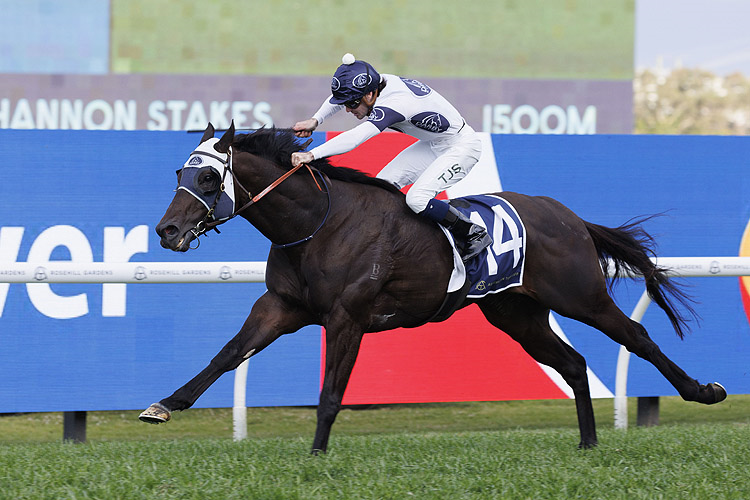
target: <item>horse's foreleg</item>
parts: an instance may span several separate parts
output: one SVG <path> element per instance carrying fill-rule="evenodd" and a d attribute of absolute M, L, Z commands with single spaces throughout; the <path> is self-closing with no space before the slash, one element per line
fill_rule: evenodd
<path fill-rule="evenodd" d="M 321 452 L 326 453 L 331 428 L 341 408 L 342 399 L 357 357 L 363 333 L 361 327 L 351 321 L 339 322 L 326 324 L 326 348 L 325 371 L 317 412 L 317 425 L 311 453 L 317 454 Z"/>
<path fill-rule="evenodd" d="M 515 296 L 507 297 L 487 298 L 479 302 L 480 308 L 490 322 L 505 332 L 522 346 L 524 350 L 538 362 L 549 366 L 557 371 L 571 388 L 575 398 L 580 437 L 579 448 L 588 448 L 598 445 L 594 415 L 589 386 L 585 359 L 569 345 L 564 342 L 554 333 L 549 325 L 549 310 L 527 297 Z"/>
<path fill-rule="evenodd" d="M 304 313 L 290 307 L 277 296 L 267 292 L 255 303 L 250 314 L 238 334 L 223 347 L 205 369 L 170 396 L 153 405 L 141 414 L 141 420 L 156 424 L 170 419 L 170 412 L 189 408 L 221 375 L 236 368 L 246 359 L 262 350 L 283 334 L 293 332 L 307 324 Z"/>

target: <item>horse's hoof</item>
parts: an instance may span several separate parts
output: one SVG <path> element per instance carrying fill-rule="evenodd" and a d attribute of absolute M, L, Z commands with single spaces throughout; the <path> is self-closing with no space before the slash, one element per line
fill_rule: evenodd
<path fill-rule="evenodd" d="M 581 441 L 578 446 L 578 449 L 590 449 L 594 448 L 598 446 L 598 441 L 588 442 Z"/>
<path fill-rule="evenodd" d="M 717 382 L 706 384 L 713 390 L 715 401 L 714 399 L 714 404 L 722 401 L 727 398 L 727 393 L 725 388 Z"/>
<path fill-rule="evenodd" d="M 171 413 L 165 406 L 160 403 L 154 403 L 139 415 L 139 419 L 144 422 L 153 424 L 157 424 L 169 421 L 171 418 Z"/>

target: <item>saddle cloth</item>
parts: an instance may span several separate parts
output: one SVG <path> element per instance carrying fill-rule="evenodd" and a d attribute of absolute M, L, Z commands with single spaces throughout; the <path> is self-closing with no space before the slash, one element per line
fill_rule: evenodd
<path fill-rule="evenodd" d="M 497 293 L 512 287 L 522 285 L 525 259 L 526 232 L 523 224 L 515 209 L 508 201 L 497 195 L 474 195 L 450 200 L 450 204 L 465 215 L 474 223 L 485 227 L 493 240 L 493 244 L 470 261 L 464 264 L 455 246 L 452 235 L 447 229 L 440 227 L 452 245 L 454 256 L 454 268 L 447 291 L 451 293 L 462 289 L 467 280 L 470 284 L 467 298 L 480 298 L 488 294 Z"/>

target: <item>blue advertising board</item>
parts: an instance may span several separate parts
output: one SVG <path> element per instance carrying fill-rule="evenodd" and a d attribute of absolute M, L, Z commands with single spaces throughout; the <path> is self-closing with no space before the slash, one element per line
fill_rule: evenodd
<path fill-rule="evenodd" d="M 619 226 L 634 217 L 663 213 L 643 226 L 655 238 L 659 257 L 738 256 L 741 239 L 750 219 L 750 137 L 670 136 L 496 136 L 492 137 L 503 189 L 556 198 L 586 220 L 611 227 Z M 704 383 L 718 380 L 731 393 L 749 393 L 750 329 L 741 298 L 741 285 L 737 277 L 681 279 L 694 301 L 700 321 L 691 323 L 693 332 L 680 341 L 663 313 L 655 304 L 649 308 L 642 322 L 662 351 L 693 377 Z M 618 345 L 598 331 L 574 321 L 559 317 L 560 324 L 572 343 L 607 387 L 614 392 Z M 628 396 L 676 395 L 676 391 L 652 365 L 632 356 L 628 380 Z M 622 280 L 615 293 L 616 302 L 626 314 L 630 314 L 643 290 L 642 281 Z"/>
<path fill-rule="evenodd" d="M 0 284 L 0 412 L 138 409 L 167 396 L 199 372 L 238 330 L 256 299 L 266 290 L 263 284 L 164 284 L 124 285 L 80 284 Z M 161 248 L 154 228 L 171 200 L 176 183 L 175 175 L 201 136 L 179 132 L 113 131 L 36 131 L 0 130 L 0 150 L 6 166 L 0 189 L 0 261 L 92 259 L 99 262 L 123 257 L 131 261 L 265 261 L 271 243 L 240 217 L 223 226 L 221 234 L 204 238 L 199 251 L 177 254 Z M 737 256 L 741 236 L 750 219 L 749 138 L 733 137 L 597 136 L 530 136 L 495 135 L 492 140 L 503 189 L 555 197 L 590 222 L 616 227 L 634 216 L 666 213 L 645 225 L 656 238 L 661 256 Z M 687 281 L 702 319 L 681 342 L 658 307 L 652 305 L 642 322 L 664 352 L 701 382 L 720 381 L 730 393 L 750 393 L 750 379 L 746 369 L 750 345 L 750 333 L 737 278 L 698 278 Z M 249 363 L 247 405 L 316 405 L 320 386 L 321 328 L 309 327 L 281 338 Z M 558 318 L 568 338 L 613 393 L 618 345 L 599 332 L 564 318 Z M 670 395 L 676 392 L 651 365 L 635 359 L 631 364 L 628 395 Z M 197 402 L 198 407 L 232 406 L 232 375 L 222 376 Z M 643 289 L 638 283 L 626 280 L 616 290 L 617 303 L 629 314 Z M 315 133 L 315 144 L 325 140 L 324 133 Z"/>
<path fill-rule="evenodd" d="M 197 374 L 239 329 L 265 286 L 261 284 L 171 284 L 126 285 L 126 294 L 106 293 L 107 284 L 0 284 L 0 412 L 137 409 L 164 398 Z M 203 239 L 200 250 L 181 254 L 162 249 L 154 229 L 170 202 L 177 183 L 175 174 L 198 143 L 202 135 L 170 132 L 25 131 L 4 130 L 0 132 L 0 151 L 8 168 L 0 187 L 3 202 L 0 211 L 0 261 L 26 261 L 30 253 L 55 260 L 68 260 L 91 253 L 95 262 L 136 249 L 129 261 L 265 261 L 271 243 L 240 217 L 228 223 L 222 232 Z M 316 404 L 319 385 L 320 328 L 307 328 L 296 334 L 283 337 L 254 359 L 249 369 L 248 405 L 293 405 Z M 201 407 L 232 407 L 233 374 L 227 374 L 211 387 L 195 405 Z M 23 228 L 20 246 L 13 248 L 9 228 Z M 75 302 L 64 300 L 75 295 L 82 299 Z M 32 289 L 49 286 L 50 293 Z M 112 237 L 119 231 L 127 237 Z M 135 230 L 145 224 L 147 231 Z"/>

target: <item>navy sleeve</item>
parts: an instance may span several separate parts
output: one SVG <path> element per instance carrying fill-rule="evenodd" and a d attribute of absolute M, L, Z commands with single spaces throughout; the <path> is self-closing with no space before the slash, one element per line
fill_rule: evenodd
<path fill-rule="evenodd" d="M 405 117 L 401 114 L 391 108 L 376 106 L 368 117 L 368 121 L 374 124 L 381 132 L 385 129 L 397 123 L 405 121 Z"/>

